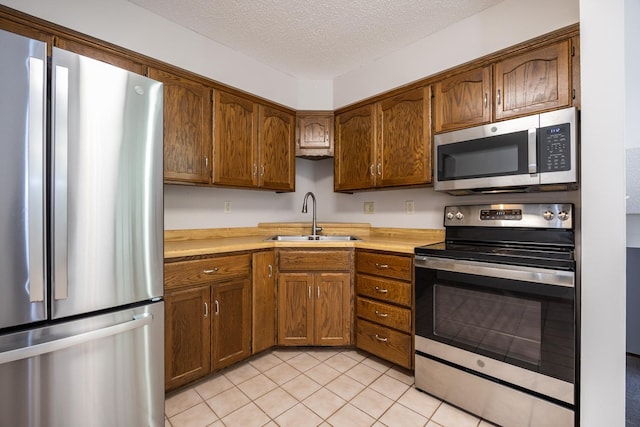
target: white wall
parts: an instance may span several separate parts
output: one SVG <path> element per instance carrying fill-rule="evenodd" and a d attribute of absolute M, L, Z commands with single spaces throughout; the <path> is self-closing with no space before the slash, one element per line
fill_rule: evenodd
<path fill-rule="evenodd" d="M 624 0 L 580 0 L 581 49 L 582 119 L 581 163 L 582 167 L 581 182 L 582 204 L 580 216 L 582 233 L 581 238 L 581 311 L 582 332 L 581 337 L 581 416 L 582 426 L 621 426 L 625 424 L 625 255 L 625 226 L 624 129 L 625 125 Z M 635 44 L 636 40 L 627 40 Z"/>

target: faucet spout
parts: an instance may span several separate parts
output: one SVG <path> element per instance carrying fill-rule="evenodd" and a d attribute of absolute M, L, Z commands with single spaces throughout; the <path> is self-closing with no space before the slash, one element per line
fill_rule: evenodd
<path fill-rule="evenodd" d="M 322 227 L 317 227 L 316 204 L 316 198 L 313 192 L 307 192 L 304 197 L 302 209 L 302 213 L 307 213 L 307 204 L 309 196 L 311 196 L 313 204 L 312 223 L 311 235 L 316 236 L 322 231 Z"/>

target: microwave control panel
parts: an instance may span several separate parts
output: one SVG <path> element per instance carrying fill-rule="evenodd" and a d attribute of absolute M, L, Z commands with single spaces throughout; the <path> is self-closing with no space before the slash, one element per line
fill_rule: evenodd
<path fill-rule="evenodd" d="M 571 169 L 570 126 L 569 123 L 538 128 L 539 158 L 540 172 L 544 172 L 567 171 Z"/>

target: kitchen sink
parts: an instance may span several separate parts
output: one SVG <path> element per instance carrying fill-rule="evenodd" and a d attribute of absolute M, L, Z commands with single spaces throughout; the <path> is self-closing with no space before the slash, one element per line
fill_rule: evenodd
<path fill-rule="evenodd" d="M 362 240 L 356 236 L 348 235 L 283 235 L 275 235 L 265 240 L 270 241 L 289 241 L 293 242 L 300 241 L 349 241 Z"/>

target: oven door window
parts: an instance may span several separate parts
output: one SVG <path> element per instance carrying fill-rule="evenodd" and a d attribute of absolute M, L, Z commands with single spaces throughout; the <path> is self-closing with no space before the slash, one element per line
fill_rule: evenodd
<path fill-rule="evenodd" d="M 438 166 L 437 174 L 440 181 L 510 175 L 528 174 L 528 131 L 521 131 L 508 134 L 500 135 L 467 141 L 437 146 Z"/>
<path fill-rule="evenodd" d="M 416 335 L 435 340 L 462 349 L 570 382 L 574 382 L 575 341 L 574 288 L 563 287 L 421 268 L 416 270 Z"/>

